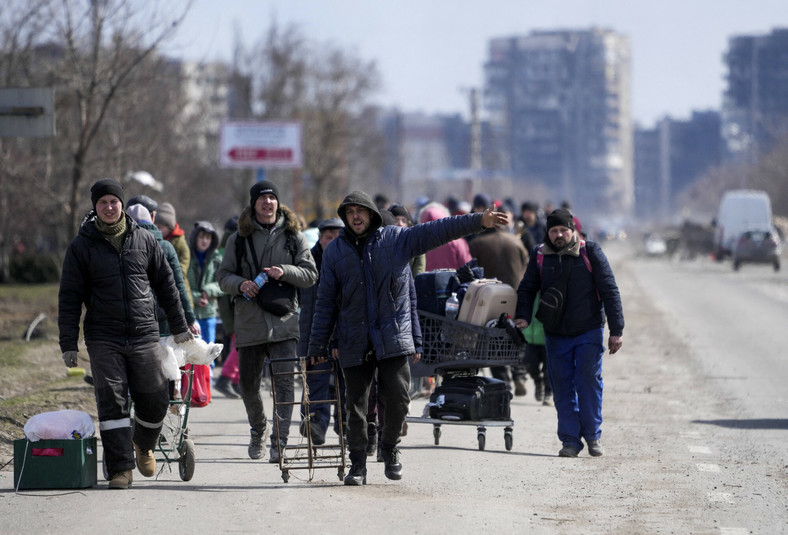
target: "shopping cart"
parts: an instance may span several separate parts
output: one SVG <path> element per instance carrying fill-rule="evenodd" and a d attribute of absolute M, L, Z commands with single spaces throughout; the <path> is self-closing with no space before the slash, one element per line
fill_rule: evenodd
<path fill-rule="evenodd" d="M 423 346 L 422 361 L 432 369 L 437 377 L 450 377 L 458 375 L 477 375 L 480 368 L 516 364 L 520 361 L 523 348 L 518 345 L 506 329 L 502 328 L 472 325 L 443 316 L 419 310 L 418 314 L 422 332 Z M 486 427 L 504 427 L 504 437 L 506 450 L 511 450 L 513 443 L 513 423 L 511 419 L 470 420 L 429 418 L 432 401 L 425 406 L 421 417 L 406 417 L 407 422 L 433 424 L 434 445 L 439 445 L 442 424 L 476 426 L 479 450 L 484 450 L 486 445 Z"/>
<path fill-rule="evenodd" d="M 330 369 L 307 370 L 306 359 L 296 357 L 281 359 L 277 361 L 296 361 L 300 364 L 291 372 L 274 372 L 273 362 L 268 361 L 271 378 L 274 417 L 273 419 L 277 437 L 280 435 L 278 409 L 285 405 L 298 406 L 302 404 L 301 399 L 283 403 L 277 401 L 275 377 L 290 375 L 300 377 L 305 390 L 303 401 L 305 407 L 304 426 L 304 436 L 301 443 L 284 445 L 278 441 L 279 465 L 283 482 L 288 483 L 291 470 L 309 470 L 308 482 L 312 480 L 316 469 L 334 468 L 340 481 L 344 481 L 345 469 L 345 436 L 340 432 L 337 442 L 327 441 L 319 445 L 313 444 L 310 416 L 312 412 L 309 407 L 313 404 L 330 404 L 334 406 L 338 429 L 343 429 L 341 403 L 339 389 L 335 389 L 335 396 L 331 399 L 313 399 L 308 390 L 308 376 L 319 374 L 331 374 L 335 385 L 339 385 L 337 361 L 330 359 L 332 365 Z"/>

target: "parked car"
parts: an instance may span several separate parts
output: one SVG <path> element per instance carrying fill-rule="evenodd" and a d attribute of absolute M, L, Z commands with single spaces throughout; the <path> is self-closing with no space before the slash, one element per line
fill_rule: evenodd
<path fill-rule="evenodd" d="M 780 267 L 780 262 L 781 246 L 779 240 L 775 231 L 752 230 L 742 233 L 735 243 L 732 254 L 733 260 L 733 269 L 738 270 L 743 263 L 761 263 L 772 264 L 775 271 L 779 271 Z"/>
<path fill-rule="evenodd" d="M 728 256 L 733 256 L 733 251 L 736 241 L 745 231 L 772 231 L 774 227 L 770 199 L 766 192 L 758 190 L 743 190 L 727 190 L 722 197 L 716 218 L 715 247 L 716 260 L 721 261 Z"/>
<path fill-rule="evenodd" d="M 661 256 L 666 254 L 668 250 L 667 243 L 665 239 L 661 234 L 651 233 L 646 236 L 644 244 L 644 249 L 647 256 Z"/>

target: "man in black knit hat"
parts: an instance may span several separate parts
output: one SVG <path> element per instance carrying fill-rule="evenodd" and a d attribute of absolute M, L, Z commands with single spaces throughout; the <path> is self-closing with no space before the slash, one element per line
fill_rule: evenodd
<path fill-rule="evenodd" d="M 518 300 L 515 315 L 515 325 L 523 329 L 531 322 L 534 301 L 538 292 L 543 293 L 552 286 L 566 281 L 565 302 L 558 327 L 544 325 L 547 368 L 558 418 L 558 436 L 563 446 L 557 455 L 563 457 L 577 457 L 585 441 L 591 456 L 602 456 L 603 450 L 600 440 L 602 416 L 602 359 L 605 349 L 603 342 L 605 323 L 609 322 L 608 350 L 612 355 L 622 347 L 624 320 L 619 290 L 607 259 L 599 244 L 583 240 L 577 233 L 574 215 L 568 209 L 556 209 L 548 216 L 546 224 L 547 230 L 544 243 L 532 249 L 526 272 L 518 287 Z"/>
<path fill-rule="evenodd" d="M 265 436 L 268 426 L 260 390 L 266 359 L 271 360 L 278 407 L 275 416 L 279 419 L 270 436 L 271 443 L 269 463 L 280 462 L 280 448 L 287 446 L 294 399 L 294 377 L 290 374 L 295 368 L 296 349 L 299 336 L 299 300 L 295 291 L 289 310 L 283 314 L 262 308 L 256 298 L 260 289 L 254 281 L 260 271 L 266 272 L 270 285 L 282 282 L 301 289 L 312 286 L 318 278 L 317 269 L 295 213 L 279 201 L 279 190 L 273 182 L 259 181 L 250 188 L 250 204 L 241 213 L 238 220 L 238 230 L 228 238 L 221 267 L 216 274 L 221 290 L 230 295 L 247 297 L 236 299 L 234 309 L 236 345 L 239 355 L 240 389 L 250 427 L 250 441 L 247 452 L 251 459 L 263 458 Z"/>
<path fill-rule="evenodd" d="M 191 339 L 172 271 L 154 236 L 140 227 L 123 211 L 124 195 L 122 186 L 112 178 L 96 181 L 91 190 L 92 211 L 88 214 L 66 252 L 60 285 L 58 319 L 62 357 L 68 367 L 78 366 L 79 325 L 83 304 L 86 310 L 82 330 L 90 359 L 105 463 L 110 476 L 109 489 L 131 488 L 136 449 L 136 466 L 146 478 L 155 475 L 156 463 L 153 453 L 169 403 L 168 382 L 162 370 L 158 354 L 159 324 L 155 312 L 157 303 L 164 309 L 176 342 L 181 343 Z M 129 393 L 135 407 L 133 435 L 131 424 L 128 399 Z"/>

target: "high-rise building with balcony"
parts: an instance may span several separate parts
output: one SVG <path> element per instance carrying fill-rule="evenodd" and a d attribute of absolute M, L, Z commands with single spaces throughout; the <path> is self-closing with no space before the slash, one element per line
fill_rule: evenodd
<path fill-rule="evenodd" d="M 490 139 L 502 171 L 511 175 L 515 181 L 540 182 L 548 188 L 557 201 L 570 201 L 580 218 L 604 218 L 612 214 L 622 217 L 630 215 L 634 202 L 633 157 L 633 135 L 631 115 L 630 48 L 629 38 L 609 29 L 535 31 L 527 35 L 492 39 L 489 44 L 489 58 L 485 65 L 485 105 L 490 125 Z"/>
<path fill-rule="evenodd" d="M 771 150 L 776 142 L 788 134 L 788 28 L 774 30 L 768 35 L 731 36 L 724 59 L 727 69 L 727 86 L 723 93 L 722 116 L 722 134 L 725 141 L 726 156 L 729 160 L 746 163 L 755 163 L 759 155 Z"/>

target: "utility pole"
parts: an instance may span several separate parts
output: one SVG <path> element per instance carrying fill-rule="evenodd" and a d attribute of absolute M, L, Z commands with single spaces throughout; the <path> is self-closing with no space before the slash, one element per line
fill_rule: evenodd
<path fill-rule="evenodd" d="M 477 88 L 472 88 L 470 92 L 471 136 L 471 168 L 476 176 L 478 177 L 482 169 L 481 133 L 481 124 L 479 116 L 479 92 Z"/>

